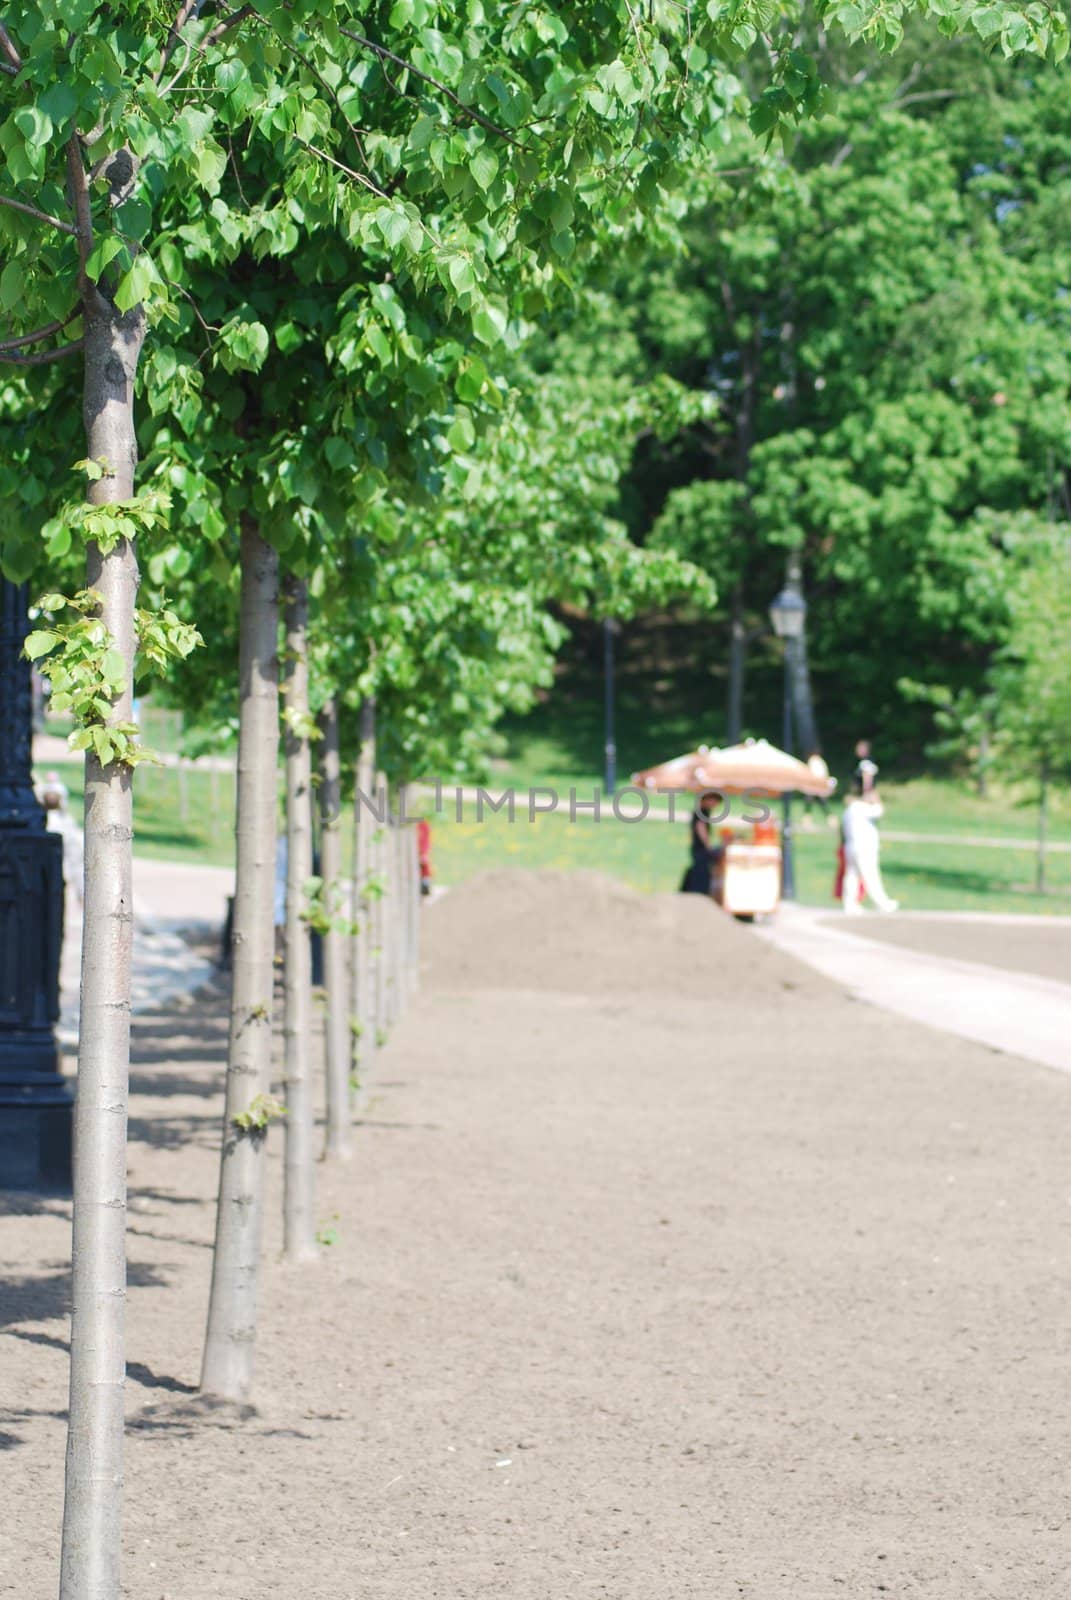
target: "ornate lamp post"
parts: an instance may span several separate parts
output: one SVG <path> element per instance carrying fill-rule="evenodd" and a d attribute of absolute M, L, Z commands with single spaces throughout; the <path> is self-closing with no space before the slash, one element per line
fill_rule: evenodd
<path fill-rule="evenodd" d="M 792 754 L 792 654 L 796 641 L 802 637 L 806 618 L 806 603 L 800 590 L 797 571 L 791 567 L 785 586 L 770 605 L 769 612 L 775 632 L 784 642 L 783 747 L 787 754 Z M 796 896 L 794 869 L 790 795 L 786 792 L 783 797 L 782 842 L 782 898 L 792 901 Z"/>
<path fill-rule="evenodd" d="M 53 1026 L 59 1014 L 59 968 L 63 915 L 62 840 L 46 829 L 45 816 L 33 793 L 31 668 L 20 654 L 28 629 L 28 588 L 0 577 L 0 1189 L 69 1188 L 71 1179 L 71 1092 L 60 1072 Z"/>
<path fill-rule="evenodd" d="M 616 789 L 617 757 L 615 735 L 615 653 L 614 640 L 620 626 L 614 619 L 606 618 L 603 623 L 604 661 L 604 716 L 605 738 L 604 748 L 605 764 L 605 793 L 612 795 Z"/>

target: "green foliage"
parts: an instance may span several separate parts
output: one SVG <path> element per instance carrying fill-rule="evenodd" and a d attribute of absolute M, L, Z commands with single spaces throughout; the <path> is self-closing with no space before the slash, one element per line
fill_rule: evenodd
<path fill-rule="evenodd" d="M 359 932 L 359 926 L 343 914 L 340 908 L 345 894 L 345 885 L 338 883 L 328 885 L 321 876 L 312 876 L 306 880 L 304 887 L 304 903 L 300 919 L 311 929 L 322 936 L 333 931 L 351 937 Z"/>
<path fill-rule="evenodd" d="M 922 731 L 915 706 L 934 705 L 933 697 L 897 694 L 897 682 L 924 684 L 963 717 L 984 694 L 985 670 L 1006 633 L 1024 523 L 1055 510 L 1067 515 L 1071 380 L 1065 287 L 1071 267 L 1065 227 L 1071 130 L 1063 75 L 1043 67 L 1019 72 L 973 48 L 948 49 L 929 31 L 915 31 L 894 63 L 866 61 L 826 40 L 821 53 L 825 75 L 857 82 L 839 91 L 821 122 L 802 122 L 782 160 L 762 168 L 731 208 L 717 197 L 685 225 L 690 256 L 620 273 L 616 289 L 651 363 L 720 398 L 719 418 L 681 434 L 668 449 L 642 448 L 633 474 L 631 520 L 634 532 L 703 566 L 719 587 L 725 655 L 732 612 L 751 638 L 763 634 L 767 602 L 782 582 L 786 550 L 800 548 L 811 605 L 808 628 L 820 721 L 841 738 L 858 736 L 860 720 L 903 751 Z"/>
<path fill-rule="evenodd" d="M 339 1214 L 334 1212 L 328 1222 L 320 1225 L 315 1233 L 316 1243 L 322 1247 L 329 1248 L 340 1242 L 340 1231 L 336 1225 L 339 1220 Z"/>
<path fill-rule="evenodd" d="M 992 672 L 1001 745 L 1007 760 L 1043 774 L 1046 779 L 1071 777 L 1071 541 L 1064 533 L 1049 550 L 1040 550 L 1032 563 L 1023 570 L 1010 596 L 1010 625 L 1007 638 Z"/>
<path fill-rule="evenodd" d="M 114 717 L 114 704 L 126 688 L 126 666 L 99 614 L 100 595 L 89 588 L 68 597 L 53 592 L 42 596 L 36 608 L 47 620 L 46 626 L 33 629 L 25 641 L 24 653 L 51 680 L 50 706 L 54 713 L 69 716 L 76 726 L 68 741 L 73 750 L 92 749 L 103 766 L 115 760 L 131 767 L 155 757 L 139 743 L 137 724 Z M 135 620 L 144 657 L 158 670 L 185 659 L 201 641 L 198 631 L 165 606 L 152 614 L 137 610 Z M 64 613 L 75 613 L 70 621 L 61 620 Z"/>
<path fill-rule="evenodd" d="M 678 592 L 710 605 L 714 590 L 667 539 L 641 550 L 626 537 L 618 486 L 637 437 L 659 441 L 712 426 L 710 399 L 593 358 L 588 372 L 546 330 L 600 260 L 676 243 L 686 207 L 750 118 L 758 132 L 781 136 L 821 108 L 829 60 L 800 46 L 796 8 L 768 0 L 690 6 L 587 0 L 568 9 L 458 6 L 437 0 L 190 9 L 175 34 L 168 13 L 81 4 L 59 15 L 50 0 L 13 0 L 4 19 L 23 66 L 3 78 L 0 138 L 8 169 L 0 205 L 2 357 L 80 338 L 83 293 L 125 314 L 144 304 L 153 328 L 142 372 L 144 474 L 173 497 L 171 515 L 145 495 L 117 506 L 55 509 L 58 450 L 70 448 L 70 392 L 49 367 L 23 369 L 0 403 L 25 429 L 0 473 L 4 563 L 24 573 L 42 525 L 48 562 L 64 563 L 77 536 L 103 545 L 149 532 L 148 582 L 215 637 L 187 693 L 217 713 L 230 657 L 235 529 L 249 518 L 296 569 L 319 577 L 323 671 L 347 660 L 353 694 L 380 691 L 399 775 L 431 760 L 477 756 L 494 719 L 548 681 L 557 634 L 546 608 L 554 600 L 619 616 Z M 972 29 L 1009 50 L 1060 52 L 1063 17 L 1034 3 L 860 0 L 823 11 L 848 35 L 890 46 L 913 9 L 939 14 L 944 31 Z M 784 542 L 790 505 L 814 531 L 867 441 L 862 421 L 840 441 L 829 496 L 807 470 L 805 433 L 783 454 L 773 448 L 741 518 L 770 510 L 770 543 Z M 847 499 L 871 546 L 853 557 L 860 571 L 891 508 L 873 483 Z M 68 187 L 68 159 L 89 174 L 90 240 Z M 929 473 L 940 509 L 957 490 L 955 466 L 938 453 Z M 884 416 L 893 457 L 918 416 Z M 781 242 L 796 237 L 807 196 L 777 222 Z M 806 273 L 806 250 L 766 276 Z M 965 549 L 952 538 L 945 565 L 962 571 Z M 878 255 L 885 268 L 911 245 L 903 240 Z M 919 508 L 903 503 L 895 526 L 906 531 Z M 836 227 L 836 186 L 821 227 Z M 931 612 L 942 609 L 944 586 L 933 582 Z"/>
<path fill-rule="evenodd" d="M 246 1110 L 236 1114 L 231 1119 L 234 1126 L 244 1133 L 254 1135 L 263 1135 L 272 1122 L 287 1115 L 287 1107 L 272 1094 L 260 1093 L 255 1096 Z"/>

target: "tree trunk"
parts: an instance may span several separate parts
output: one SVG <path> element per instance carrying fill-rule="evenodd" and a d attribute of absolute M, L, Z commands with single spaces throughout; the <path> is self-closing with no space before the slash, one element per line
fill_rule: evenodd
<path fill-rule="evenodd" d="M 303 915 L 308 881 L 312 873 L 311 760 L 307 724 L 309 714 L 307 641 L 308 589 L 305 580 L 289 574 L 284 583 L 286 622 L 286 730 L 285 734 L 286 776 L 287 856 L 284 1037 L 285 1053 L 284 1256 L 293 1261 L 309 1260 L 316 1256 L 313 1137 L 314 1121 L 310 1060 L 311 1014 L 311 951 L 309 926 Z"/>
<path fill-rule="evenodd" d="M 278 734 L 278 556 L 245 519 L 241 528 L 240 695 L 236 814 L 237 867 L 232 932 L 232 986 L 227 1081 L 213 1268 L 201 1386 L 207 1393 L 242 1401 L 251 1393 L 255 1348 L 257 1291 L 268 1129 L 266 1117 L 255 1115 L 271 1089 L 271 1069 Z M 246 1117 L 253 1107 L 253 1118 L 246 1126 L 234 1119 Z"/>
<path fill-rule="evenodd" d="M 326 993 L 325 1044 L 327 1120 L 325 1155 L 347 1158 L 350 1154 L 350 1048 L 349 1025 L 350 1004 L 346 978 L 345 935 L 332 925 L 323 934 L 324 978 Z M 341 866 L 341 799 L 338 712 L 334 697 L 325 704 L 319 720 L 322 734 L 321 785 L 321 869 L 325 910 L 334 921 L 345 907 Z"/>
<path fill-rule="evenodd" d="M 388 1026 L 389 984 L 389 920 L 391 822 L 388 790 L 385 775 L 377 771 L 375 782 L 376 792 L 384 797 L 384 819 L 377 829 L 374 841 L 374 874 L 378 884 L 378 892 L 372 903 L 374 913 L 373 920 L 372 955 L 375 963 L 374 974 L 374 1025 L 377 1048 L 385 1039 Z"/>
<path fill-rule="evenodd" d="M 1037 828 L 1036 891 L 1040 896 L 1047 892 L 1046 854 L 1047 850 L 1049 770 L 1048 761 L 1042 760 L 1039 776 L 1039 794 Z"/>
<path fill-rule="evenodd" d="M 727 724 L 726 741 L 730 746 L 739 743 L 742 735 L 744 683 L 747 647 L 747 633 L 742 614 L 742 602 L 739 587 L 734 594 L 730 636 L 729 673 L 727 700 Z"/>
<path fill-rule="evenodd" d="M 357 928 L 352 944 L 354 1012 L 356 1026 L 353 1049 L 354 1065 L 361 1071 L 370 1064 L 375 1054 L 373 931 L 375 905 L 366 897 L 369 881 L 374 874 L 374 840 L 377 824 L 367 804 L 375 801 L 376 714 L 374 698 L 365 698 L 360 707 L 359 740 L 355 791 L 354 887 L 353 920 Z"/>
<path fill-rule="evenodd" d="M 978 753 L 975 770 L 976 784 L 975 783 L 977 797 L 984 799 L 988 798 L 988 773 L 990 760 L 991 740 L 991 734 L 988 720 L 983 712 L 983 719 L 980 731 Z"/>
<path fill-rule="evenodd" d="M 90 750 L 85 763 L 85 874 L 79 1058 L 74 1125 L 74 1183 L 70 1388 L 60 1586 L 61 1600 L 117 1600 L 119 1592 L 125 1363 L 126 1134 L 129 1070 L 130 972 L 133 921 L 131 769 L 116 762 L 104 767 Z M 121 316 L 102 296 L 90 292 L 85 301 L 85 377 L 83 409 L 88 458 L 105 464 L 105 475 L 89 486 L 88 500 L 103 505 L 133 497 L 137 452 L 133 415 L 134 380 L 146 328 L 140 307 Z M 105 555 L 93 544 L 87 552 L 87 585 L 100 595 L 99 614 L 125 664 L 125 687 L 112 705 L 109 721 L 131 719 L 138 569 L 133 544 L 123 541 Z"/>

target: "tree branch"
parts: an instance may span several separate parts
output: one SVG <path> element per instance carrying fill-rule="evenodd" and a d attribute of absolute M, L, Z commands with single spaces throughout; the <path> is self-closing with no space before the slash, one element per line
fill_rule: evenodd
<path fill-rule="evenodd" d="M 50 364 L 76 354 L 82 350 L 84 342 L 81 338 L 66 345 L 45 352 L 25 354 L 14 354 L 0 349 L 0 363 L 26 367 Z"/>
<path fill-rule="evenodd" d="M 370 40 L 341 26 L 339 33 L 366 49 L 371 51 L 382 60 L 388 60 L 435 89 L 455 105 L 467 116 L 484 128 L 519 148 L 525 147 L 506 130 L 495 124 L 475 109 L 467 105 L 449 88 L 414 66 L 412 63 Z"/>
<path fill-rule="evenodd" d="M 59 231 L 77 237 L 78 230 L 75 226 L 35 207 L 7 196 L 0 195 L 0 204 L 44 222 L 50 225 Z"/>
<path fill-rule="evenodd" d="M 159 84 L 163 77 L 170 59 L 181 41 L 181 31 L 192 15 L 195 18 L 204 0 L 183 0 L 171 25 L 162 51 L 160 65 L 153 79 L 154 84 Z M 187 61 L 190 46 L 187 45 Z"/>
<path fill-rule="evenodd" d="M 172 54 L 177 45 L 181 43 L 185 50 L 183 61 L 171 79 L 160 91 L 161 95 L 170 94 L 186 72 L 193 51 L 203 58 L 207 53 L 207 49 L 249 16 L 260 16 L 253 5 L 243 5 L 227 15 L 198 42 L 183 39 L 177 30 L 193 16 L 195 21 L 204 0 L 187 0 L 173 27 L 174 41 L 169 37 L 168 57 Z M 159 82 L 166 66 L 166 57 L 154 81 Z"/>
<path fill-rule="evenodd" d="M 219 40 L 225 33 L 251 16 L 259 15 L 253 5 L 243 5 L 232 12 L 219 23 L 207 34 L 202 42 L 201 48 L 205 49 Z"/>
<path fill-rule="evenodd" d="M 0 49 L 16 72 L 22 69 L 23 63 L 21 56 L 5 26 L 0 22 Z"/>
<path fill-rule="evenodd" d="M 952 89 L 940 90 L 922 91 L 906 95 L 897 95 L 888 105 L 897 107 L 937 100 L 946 100 L 959 97 L 962 91 Z"/>
<path fill-rule="evenodd" d="M 78 137 L 75 133 L 68 141 L 66 150 L 68 175 L 71 202 L 76 216 L 77 226 L 73 230 L 78 240 L 81 275 L 85 279 L 85 265 L 92 249 L 93 239 L 92 215 L 87 174 L 82 159 Z"/>
<path fill-rule="evenodd" d="M 61 331 L 82 314 L 82 308 L 78 307 L 62 320 L 57 320 L 45 325 L 30 333 L 6 339 L 0 340 L 0 352 L 12 350 L 39 342 Z"/>
<path fill-rule="evenodd" d="M 346 165 L 319 148 L 300 139 L 296 139 L 297 143 L 312 154 L 335 167 L 368 189 L 378 197 L 384 199 L 390 199 L 389 195 L 365 175 Z"/>

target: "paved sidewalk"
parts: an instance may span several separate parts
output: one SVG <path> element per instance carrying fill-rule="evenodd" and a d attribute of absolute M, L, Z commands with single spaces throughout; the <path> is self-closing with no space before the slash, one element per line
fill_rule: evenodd
<path fill-rule="evenodd" d="M 861 936 L 854 918 L 847 928 L 831 924 L 828 909 L 786 904 L 772 921 L 755 929 L 755 934 L 848 988 L 858 998 L 927 1025 L 1058 1070 L 1071 1073 L 1071 983 L 915 950 Z M 1067 919 L 1052 919 L 1066 926 Z"/>
<path fill-rule="evenodd" d="M 135 917 L 132 983 L 132 1010 L 137 1013 L 168 1002 L 203 985 L 215 971 L 213 956 L 205 954 L 205 942 L 216 940 L 222 932 L 227 898 L 234 890 L 232 869 L 135 858 L 134 879 Z M 62 1043 L 72 1048 L 77 1044 L 81 930 L 79 907 L 69 897 L 67 905 L 67 929 L 61 966 L 61 1015 L 58 1032 Z"/>

